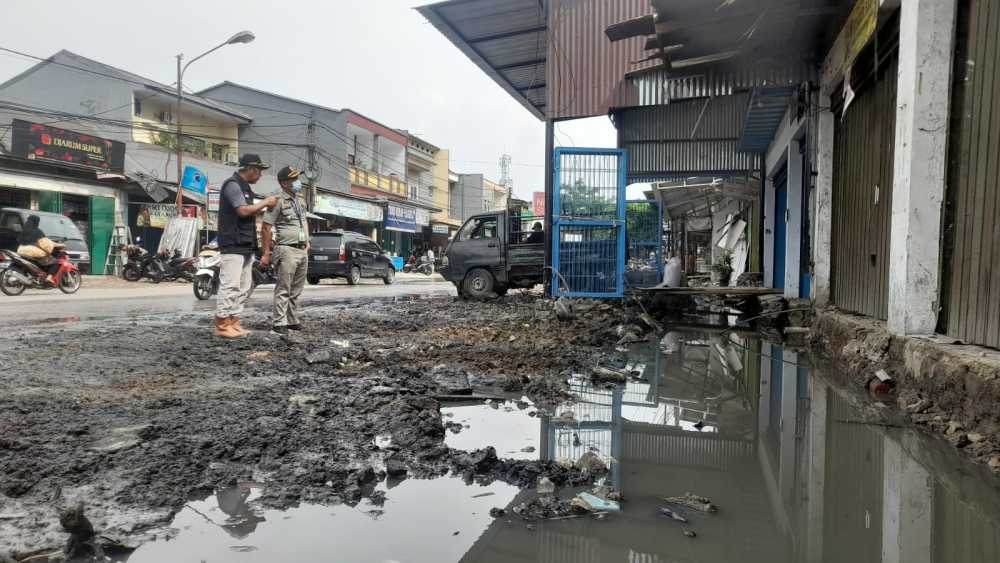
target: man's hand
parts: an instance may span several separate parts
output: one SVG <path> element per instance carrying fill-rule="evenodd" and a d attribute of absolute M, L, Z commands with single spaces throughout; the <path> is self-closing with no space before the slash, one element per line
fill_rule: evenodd
<path fill-rule="evenodd" d="M 259 263 L 262 268 L 266 268 L 270 267 L 271 256 L 270 252 L 265 252 L 262 256 Z"/>
<path fill-rule="evenodd" d="M 278 196 L 272 195 L 265 199 L 264 204 L 267 209 L 272 209 L 277 206 L 280 200 Z"/>

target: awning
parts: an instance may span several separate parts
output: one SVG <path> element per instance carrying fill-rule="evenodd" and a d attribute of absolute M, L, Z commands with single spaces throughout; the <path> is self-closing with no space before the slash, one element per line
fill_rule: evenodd
<path fill-rule="evenodd" d="M 708 179 L 691 182 L 662 182 L 652 184 L 652 196 L 660 201 L 667 216 L 672 219 L 679 219 L 690 214 L 707 213 L 711 206 L 715 205 L 725 199 L 733 199 L 749 201 L 756 201 L 760 195 L 759 182 L 755 179 L 744 181 L 732 179 Z"/>
<path fill-rule="evenodd" d="M 548 28 L 546 20 L 547 0 L 450 0 L 416 8 L 420 13 L 500 86 L 539 119 L 545 119 L 546 91 L 546 62 L 548 47 Z"/>
<path fill-rule="evenodd" d="M 744 123 L 738 144 L 737 150 L 744 152 L 761 153 L 766 152 L 772 141 L 788 107 L 791 98 L 798 88 L 793 86 L 782 86 L 780 87 L 759 87 L 754 89 L 751 95 Z"/>

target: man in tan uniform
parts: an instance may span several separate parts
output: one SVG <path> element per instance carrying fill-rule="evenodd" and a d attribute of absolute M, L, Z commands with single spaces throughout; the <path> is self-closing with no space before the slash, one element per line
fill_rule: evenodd
<path fill-rule="evenodd" d="M 282 189 L 278 205 L 266 212 L 263 218 L 262 237 L 264 249 L 261 261 L 262 266 L 274 265 L 277 280 L 274 292 L 272 334 L 287 335 L 289 330 L 303 330 L 298 313 L 298 300 L 306 283 L 308 261 L 309 235 L 305 204 L 299 197 L 302 187 L 299 171 L 287 165 L 278 172 L 278 181 Z"/>

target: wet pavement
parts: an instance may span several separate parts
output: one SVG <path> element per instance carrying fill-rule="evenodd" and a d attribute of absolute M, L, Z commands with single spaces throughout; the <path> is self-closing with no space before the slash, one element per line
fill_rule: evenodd
<path fill-rule="evenodd" d="M 117 317 L 139 317 L 183 313 L 212 312 L 215 307 L 215 300 L 200 301 L 195 298 L 190 283 L 168 282 L 157 284 L 142 282 L 132 283 L 122 282 L 112 287 L 83 288 L 75 295 L 66 295 L 53 291 L 29 291 L 18 297 L 0 296 L 0 317 L 7 321 L 37 324 L 52 324 Z M 316 286 L 307 285 L 301 299 L 302 305 L 316 305 L 354 300 L 390 298 L 413 295 L 455 295 L 453 284 L 423 276 L 412 279 L 401 280 L 387 287 L 379 280 L 363 280 L 358 286 L 350 286 L 343 282 L 327 280 Z M 274 286 L 266 285 L 256 289 L 247 305 L 252 310 L 267 311 L 272 304 Z"/>
<path fill-rule="evenodd" d="M 173 538 L 142 545 L 129 562 L 187 561 L 504 562 L 560 561 L 575 562 L 908 562 L 966 563 L 1000 561 L 1000 480 L 964 459 L 945 442 L 883 415 L 886 409 L 852 389 L 840 388 L 836 375 L 810 365 L 807 355 L 758 340 L 721 332 L 673 331 L 666 340 L 633 345 L 626 366 L 634 374 L 623 386 L 597 388 L 584 376 L 569 379 L 574 398 L 545 416 L 523 400 L 469 402 L 442 406 L 442 422 L 459 425 L 444 438 L 449 447 L 468 450 L 493 445 L 500 456 L 572 462 L 590 450 L 611 467 L 605 480 L 623 493 L 622 512 L 556 521 L 527 520 L 511 510 L 537 493 L 503 484 L 470 485 L 456 476 L 379 483 L 384 499 L 354 506 L 307 504 L 281 512 L 257 505 L 253 482 L 188 504 L 163 532 Z M 706 496 L 719 508 L 708 514 L 662 500 L 688 493 Z M 660 514 L 665 506 L 689 520 L 683 524 Z M 507 510 L 501 518 L 488 516 L 493 507 Z M 568 498 L 581 489 L 560 489 L 559 494 Z"/>

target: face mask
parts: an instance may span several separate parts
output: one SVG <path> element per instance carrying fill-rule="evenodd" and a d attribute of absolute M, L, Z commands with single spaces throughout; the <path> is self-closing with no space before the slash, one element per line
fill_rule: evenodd
<path fill-rule="evenodd" d="M 303 186 L 301 180 L 294 180 L 292 184 L 292 188 L 294 192 L 297 192 L 301 191 Z"/>

